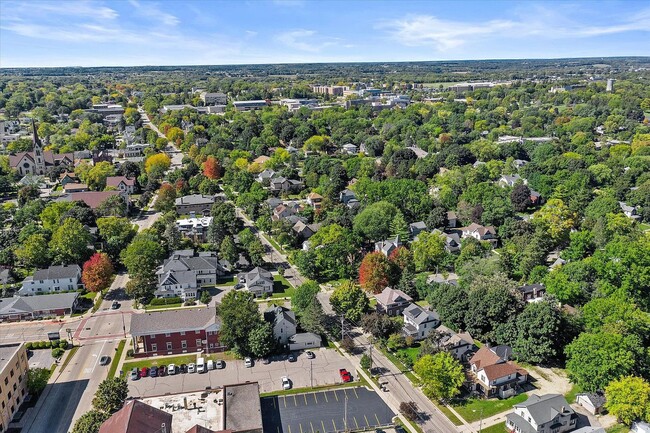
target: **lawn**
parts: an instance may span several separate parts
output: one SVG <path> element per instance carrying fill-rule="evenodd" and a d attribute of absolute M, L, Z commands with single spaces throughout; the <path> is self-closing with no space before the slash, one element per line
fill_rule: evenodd
<path fill-rule="evenodd" d="M 523 393 L 507 399 L 500 400 L 496 399 L 469 399 L 460 403 L 452 404 L 455 410 L 468 422 L 478 421 L 483 417 L 484 419 L 505 411 L 511 409 L 513 405 L 523 402 L 529 397 Z"/>
<path fill-rule="evenodd" d="M 127 372 L 135 367 L 138 368 L 165 365 L 174 364 L 178 365 L 183 364 L 196 363 L 200 353 L 192 353 L 183 355 L 165 357 L 141 359 L 126 362 L 123 364 L 122 371 Z M 215 361 L 220 359 L 221 360 L 229 361 L 235 359 L 234 355 L 229 351 L 225 351 L 227 352 L 206 355 L 202 355 L 206 361 L 211 360 Z"/>
<path fill-rule="evenodd" d="M 368 382 L 361 376 L 359 376 L 359 381 L 332 385 L 326 385 L 313 387 L 299 388 L 295 388 L 287 390 L 283 390 L 266 393 L 260 393 L 260 397 L 264 397 L 284 395 L 301 394 L 301 393 L 321 391 L 335 389 L 358 387 L 362 386 L 365 387 L 369 387 Z"/>
<path fill-rule="evenodd" d="M 214 285 L 219 286 L 234 286 L 236 283 L 236 278 L 233 274 L 233 276 L 224 276 L 217 278 L 216 284 Z"/>
<path fill-rule="evenodd" d="M 639 227 L 642 231 L 646 231 L 650 230 L 650 224 L 645 223 L 641 223 L 640 222 Z"/>
<path fill-rule="evenodd" d="M 486 428 L 483 428 L 480 433 L 505 433 L 506 431 L 505 421 L 500 423 L 499 423 Z"/>
<path fill-rule="evenodd" d="M 180 303 L 170 303 L 172 304 L 154 305 L 149 305 L 145 306 L 145 311 L 150 311 L 154 310 L 167 309 L 179 308 L 184 304 Z"/>
<path fill-rule="evenodd" d="M 420 348 L 420 344 L 417 344 L 412 347 L 410 347 L 398 350 L 397 353 L 404 353 L 410 357 L 414 364 L 417 360 L 417 357 L 419 353 Z"/>
<path fill-rule="evenodd" d="M 630 432 L 630 428 L 625 425 L 621 424 L 616 424 L 606 429 L 606 433 L 628 433 Z"/>
<path fill-rule="evenodd" d="M 274 275 L 273 279 L 274 279 L 273 293 L 270 299 L 285 298 L 292 298 L 295 293 L 295 290 L 283 276 L 279 275 Z"/>
<path fill-rule="evenodd" d="M 90 300 L 91 302 L 94 301 L 94 300 L 98 293 L 89 291 L 79 296 L 79 298 L 82 298 Z"/>
<path fill-rule="evenodd" d="M 111 364 L 107 378 L 111 378 L 116 376 L 115 375 L 121 357 L 125 346 L 126 340 L 121 340 L 118 344 L 117 350 L 116 350 L 113 358 L 112 359 Z"/>
<path fill-rule="evenodd" d="M 575 384 L 572 384 L 572 386 L 571 390 L 567 393 L 565 395 L 566 400 L 570 404 L 575 402 L 577 394 L 581 393 L 582 391 L 581 387 Z"/>
<path fill-rule="evenodd" d="M 437 408 L 451 421 L 454 425 L 459 426 L 463 424 L 461 420 L 447 407 L 440 403 L 436 401 L 432 401 Z"/>

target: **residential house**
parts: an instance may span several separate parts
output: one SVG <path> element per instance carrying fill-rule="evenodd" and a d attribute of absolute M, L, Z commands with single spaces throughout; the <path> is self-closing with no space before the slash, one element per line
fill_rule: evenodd
<path fill-rule="evenodd" d="M 529 161 L 519 159 L 515 159 L 513 162 L 513 166 L 517 169 L 520 169 L 524 167 Z"/>
<path fill-rule="evenodd" d="M 513 187 L 518 183 L 522 183 L 525 185 L 527 184 L 527 180 L 522 178 L 517 174 L 513 174 L 515 175 L 502 175 L 498 182 L 500 186 L 505 187 Z"/>
<path fill-rule="evenodd" d="M 447 213 L 448 227 L 451 228 L 456 228 L 458 224 L 458 219 L 456 213 L 453 211 L 448 211 Z"/>
<path fill-rule="evenodd" d="M 30 320 L 47 317 L 57 317 L 71 314 L 77 306 L 79 292 L 70 292 L 66 293 L 48 294 L 37 296 L 16 296 L 9 298 L 0 298 L 0 322 L 7 321 L 14 322 L 12 321 Z"/>
<path fill-rule="evenodd" d="M 302 221 L 298 221 L 293 225 L 292 229 L 295 233 L 303 239 L 307 240 L 317 232 L 321 225 L 322 224 L 306 224 Z"/>
<path fill-rule="evenodd" d="M 297 323 L 295 313 L 287 308 L 280 306 L 274 306 L 276 307 L 271 307 L 266 310 L 263 315 L 265 321 L 271 324 L 273 328 L 273 334 L 278 344 L 285 345 L 289 343 L 289 338 L 295 335 L 297 331 Z"/>
<path fill-rule="evenodd" d="M 548 394 L 540 396 L 533 393 L 525 402 L 513 405 L 513 412 L 506 415 L 506 426 L 511 432 L 518 433 L 564 433 L 575 429 L 578 417 L 577 415 L 563 396 L 559 394 Z"/>
<path fill-rule="evenodd" d="M 198 194 L 193 194 L 177 198 L 175 201 L 175 207 L 178 215 L 184 215 L 197 214 L 205 216 L 209 216 L 212 208 L 215 202 L 215 198 L 214 196 Z"/>
<path fill-rule="evenodd" d="M 180 219 L 176 221 L 176 225 L 180 233 L 183 237 L 191 240 L 196 243 L 204 243 L 208 241 L 208 234 L 209 228 L 213 221 L 213 217 L 203 217 L 201 218 L 192 218 Z"/>
<path fill-rule="evenodd" d="M 226 272 L 220 264 L 216 253 L 212 252 L 202 252 L 195 254 L 194 250 L 181 250 L 174 251 L 171 255 L 156 272 L 158 279 L 158 290 L 155 291 L 155 296 L 160 298 L 177 296 L 184 300 L 197 298 L 199 289 L 204 287 L 216 285 L 218 277 L 224 275 Z"/>
<path fill-rule="evenodd" d="M 291 191 L 295 191 L 300 189 L 303 185 L 301 181 L 289 179 L 279 176 L 281 177 L 275 177 L 270 179 L 269 188 L 270 192 L 281 193 L 287 193 Z"/>
<path fill-rule="evenodd" d="M 472 237 L 480 241 L 487 241 L 491 243 L 494 248 L 498 241 L 498 240 L 495 228 L 492 226 L 483 226 L 479 224 L 473 223 L 468 226 L 461 228 L 462 233 L 461 237 L 464 238 Z"/>
<path fill-rule="evenodd" d="M 602 390 L 598 391 L 589 393 L 583 393 L 577 394 L 576 399 L 576 403 L 584 408 L 593 415 L 597 415 L 602 413 L 606 402 L 606 398 L 605 394 Z"/>
<path fill-rule="evenodd" d="M 530 189 L 530 201 L 532 205 L 537 205 L 542 204 L 543 199 L 540 193 L 534 190 Z"/>
<path fill-rule="evenodd" d="M 243 285 L 245 289 L 253 293 L 256 297 L 260 297 L 266 294 L 271 294 L 273 290 L 274 281 L 271 273 L 259 267 L 257 267 L 249 272 L 241 273 L 237 275 L 238 283 Z"/>
<path fill-rule="evenodd" d="M 272 220 L 275 221 L 286 219 L 297 214 L 304 209 L 301 204 L 295 201 L 291 201 L 283 204 L 280 204 L 274 208 L 272 216 Z"/>
<path fill-rule="evenodd" d="M 347 154 L 349 155 L 353 155 L 358 153 L 359 151 L 357 146 L 353 144 L 349 143 L 342 145 L 342 152 Z"/>
<path fill-rule="evenodd" d="M 638 207 L 634 206 L 629 206 L 624 202 L 619 202 L 619 205 L 625 216 L 634 220 L 639 220 L 641 217 L 638 212 Z"/>
<path fill-rule="evenodd" d="M 511 349 L 506 346 L 499 346 L 492 348 L 486 345 L 482 347 L 474 354 L 470 360 L 470 370 L 474 377 L 475 390 L 481 392 L 487 397 L 495 397 L 506 398 L 518 394 L 522 384 L 528 381 L 528 372 L 509 360 Z"/>
<path fill-rule="evenodd" d="M 150 146 L 149 144 L 133 143 L 135 144 L 128 144 L 122 151 L 124 158 L 136 158 L 144 156 L 144 150 Z"/>
<path fill-rule="evenodd" d="M 392 316 L 401 315 L 406 307 L 407 307 L 412 303 L 413 299 L 402 291 L 398 289 L 394 289 L 390 287 L 386 287 L 382 292 L 374 296 L 377 301 L 376 308 L 377 312 L 383 313 Z"/>
<path fill-rule="evenodd" d="M 398 236 L 394 239 L 390 239 L 381 241 L 375 243 L 375 251 L 383 254 L 388 257 L 392 252 L 398 248 L 403 245 Z"/>
<path fill-rule="evenodd" d="M 307 203 L 311 206 L 316 210 L 319 210 L 321 207 L 323 198 L 324 197 L 319 194 L 314 192 L 311 192 L 307 197 Z"/>
<path fill-rule="evenodd" d="M 322 339 L 320 335 L 313 333 L 297 333 L 289 338 L 288 343 L 288 349 L 291 351 L 314 349 L 322 346 Z"/>
<path fill-rule="evenodd" d="M 428 156 L 428 152 L 418 147 L 414 146 L 411 146 L 406 148 L 414 152 L 417 158 L 420 159 L 424 158 Z"/>
<path fill-rule="evenodd" d="M 106 186 L 114 188 L 119 191 L 123 192 L 127 194 L 134 194 L 136 187 L 136 178 L 130 179 L 124 176 L 111 176 L 106 178 Z"/>
<path fill-rule="evenodd" d="M 141 357 L 198 352 L 211 353 L 223 351 L 227 348 L 220 343 L 219 333 L 221 326 L 221 319 L 217 316 L 215 308 L 198 308 L 154 311 L 133 315 L 131 320 L 130 331 L 132 338 L 135 357 Z"/>
<path fill-rule="evenodd" d="M 413 303 L 411 304 L 403 310 L 403 316 L 404 320 L 403 333 L 408 337 L 412 337 L 416 340 L 421 340 L 425 338 L 440 325 L 440 319 L 438 313 L 434 311 L 431 311 Z"/>
<path fill-rule="evenodd" d="M 435 273 L 437 274 L 432 274 L 427 277 L 427 284 L 434 283 L 441 284 L 458 285 L 458 278 L 457 274 L 453 273 L 444 273 L 446 274 L 439 273 Z"/>
<path fill-rule="evenodd" d="M 0 266 L 0 286 L 4 286 L 11 285 L 15 283 L 15 280 L 13 276 L 12 271 L 10 267 L 4 267 Z"/>
<path fill-rule="evenodd" d="M 356 200 L 356 196 L 354 192 L 349 189 L 345 189 L 339 193 L 339 198 L 342 203 L 347 205 L 350 201 L 355 200 Z"/>
<path fill-rule="evenodd" d="M 477 349 L 473 339 L 469 333 L 465 332 L 456 333 L 443 325 L 440 325 L 436 331 L 443 334 L 440 345 L 459 361 L 463 362 L 467 362 L 468 360 L 475 351 Z"/>
<path fill-rule="evenodd" d="M 427 231 L 427 228 L 426 224 L 422 221 L 419 221 L 409 224 L 409 231 L 411 238 L 411 239 L 415 239 L 421 232 L 426 231 Z"/>
<path fill-rule="evenodd" d="M 63 191 L 66 193 L 74 193 L 85 192 L 89 191 L 89 189 L 88 184 L 68 182 L 70 183 L 66 183 L 63 187 Z"/>
<path fill-rule="evenodd" d="M 461 241 L 460 236 L 456 231 L 452 231 L 448 233 L 447 232 L 443 232 L 437 229 L 435 229 L 431 232 L 439 235 L 444 237 L 445 241 L 445 249 L 451 253 L 455 252 L 460 251 L 461 247 Z"/>
<path fill-rule="evenodd" d="M 125 194 L 118 191 L 86 191 L 84 192 L 74 192 L 63 195 L 58 201 L 80 201 L 84 203 L 94 210 L 98 208 L 101 204 L 111 197 L 118 196 L 122 198 L 126 204 L 128 209 L 129 202 Z"/>
<path fill-rule="evenodd" d="M 172 433 L 172 414 L 144 403 L 138 399 L 133 399 L 126 402 L 122 408 L 110 416 L 100 427 L 98 433 Z"/>
<path fill-rule="evenodd" d="M 64 188 L 66 184 L 71 183 L 79 183 L 79 179 L 78 178 L 74 172 L 70 172 L 66 171 L 60 175 L 59 178 L 59 182 Z"/>
<path fill-rule="evenodd" d="M 524 300 L 528 302 L 536 302 L 542 300 L 544 295 L 546 292 L 545 288 L 543 284 L 539 284 L 531 284 L 522 286 L 517 288 L 517 289 L 521 294 Z"/>
<path fill-rule="evenodd" d="M 650 433 L 650 423 L 642 422 L 643 421 L 640 421 L 633 423 L 631 429 L 631 433 Z"/>
<path fill-rule="evenodd" d="M 75 291 L 82 287 L 81 280 L 81 268 L 77 265 L 58 265 L 43 269 L 39 269 L 34 272 L 33 276 L 28 277 L 23 281 L 22 286 L 18 293 L 21 296 L 27 296 L 68 291 Z"/>
<path fill-rule="evenodd" d="M 42 142 L 40 141 L 34 120 L 32 118 L 32 134 L 33 150 L 28 152 L 20 152 L 14 155 L 9 155 L 9 164 L 11 168 L 16 170 L 21 176 L 32 174 L 44 175 L 50 168 L 61 166 L 72 166 L 74 163 L 74 153 L 69 153 L 55 154 L 50 151 L 44 151 Z"/>
<path fill-rule="evenodd" d="M 275 177 L 276 174 L 274 170 L 270 169 L 265 169 L 257 175 L 256 180 L 259 182 L 264 184 L 266 182 L 270 183 L 271 179 Z"/>

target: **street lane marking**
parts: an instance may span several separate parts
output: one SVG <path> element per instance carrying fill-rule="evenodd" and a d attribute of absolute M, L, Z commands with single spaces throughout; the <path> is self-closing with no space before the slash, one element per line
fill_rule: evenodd
<path fill-rule="evenodd" d="M 356 428 L 359 429 L 359 427 L 358 423 L 356 419 L 357 418 L 353 416 L 353 418 L 355 422 Z"/>
<path fill-rule="evenodd" d="M 352 388 L 354 392 L 357 399 L 359 398 L 358 394 L 357 393 L 356 388 Z"/>
<path fill-rule="evenodd" d="M 306 396 L 308 394 L 303 394 L 306 406 L 308 405 L 307 399 Z"/>
<path fill-rule="evenodd" d="M 365 414 L 364 413 L 364 417 L 366 422 L 366 426 L 370 426 L 370 423 L 369 423 L 367 418 Z"/>
<path fill-rule="evenodd" d="M 381 422 L 380 422 L 378 417 L 376 413 L 375 412 L 375 416 L 377 421 L 377 426 L 380 426 L 381 424 Z"/>

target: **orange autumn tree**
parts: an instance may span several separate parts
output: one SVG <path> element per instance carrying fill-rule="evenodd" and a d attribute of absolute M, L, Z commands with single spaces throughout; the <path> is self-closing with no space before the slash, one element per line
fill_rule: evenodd
<path fill-rule="evenodd" d="M 83 264 L 82 281 L 88 291 L 97 292 L 105 289 L 109 287 L 111 283 L 111 278 L 114 272 L 114 269 L 111 261 L 107 254 L 103 253 L 96 253 L 88 260 Z"/>
<path fill-rule="evenodd" d="M 380 252 L 371 252 L 364 257 L 359 268 L 359 283 L 363 289 L 371 293 L 379 293 L 389 284 L 391 268 L 391 262 Z"/>
<path fill-rule="evenodd" d="M 212 179 L 218 179 L 222 176 L 220 176 L 221 167 L 218 159 L 212 156 L 208 156 L 206 160 L 203 165 L 203 173 L 207 178 Z"/>

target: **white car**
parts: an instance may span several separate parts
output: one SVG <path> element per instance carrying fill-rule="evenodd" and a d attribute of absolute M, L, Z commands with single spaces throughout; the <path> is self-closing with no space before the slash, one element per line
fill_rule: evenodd
<path fill-rule="evenodd" d="M 188 373 L 196 373 L 196 365 L 194 363 L 190 363 L 188 366 Z"/>
<path fill-rule="evenodd" d="M 283 376 L 282 379 L 282 386 L 284 390 L 287 390 L 291 389 L 291 383 L 288 377 L 287 376 Z"/>
<path fill-rule="evenodd" d="M 175 364 L 169 364 L 167 368 L 168 369 L 167 374 L 170 375 L 175 375 L 177 371 L 176 368 L 177 368 Z"/>
<path fill-rule="evenodd" d="M 253 366 L 253 362 L 251 358 L 250 357 L 246 357 L 245 360 L 245 367 L 247 368 L 251 368 Z"/>

